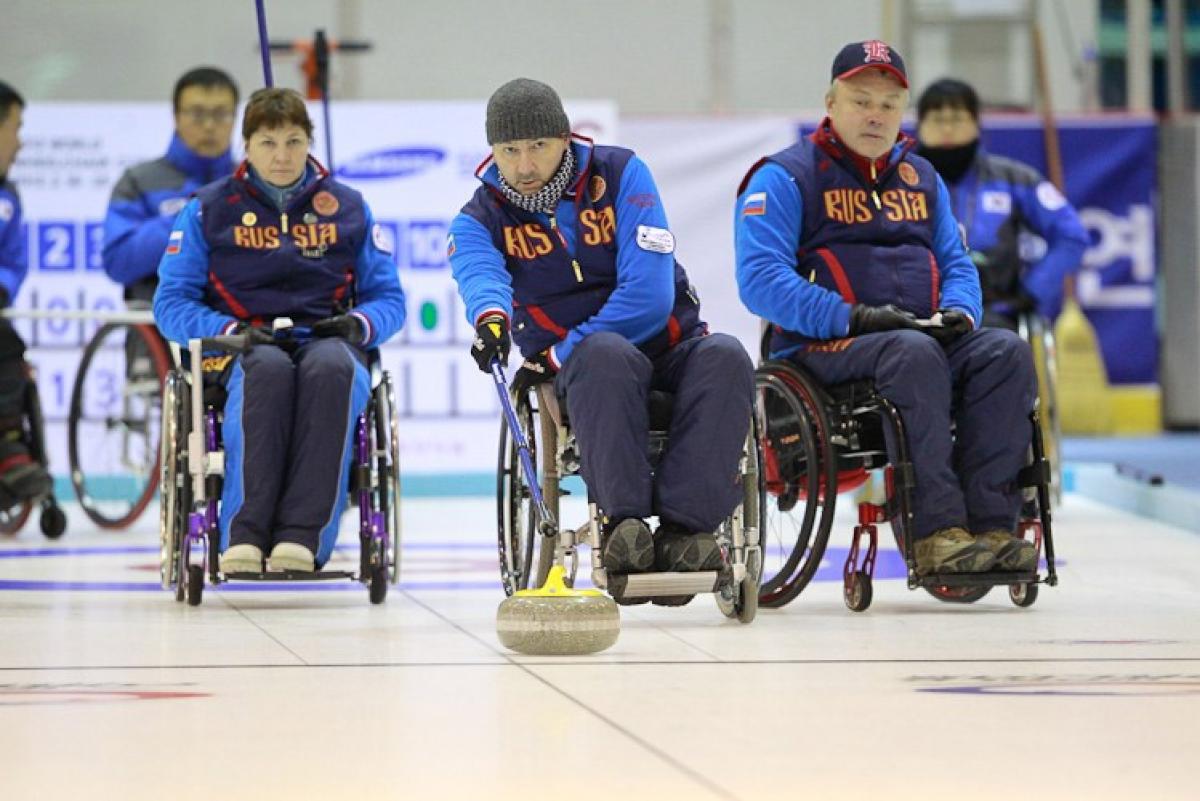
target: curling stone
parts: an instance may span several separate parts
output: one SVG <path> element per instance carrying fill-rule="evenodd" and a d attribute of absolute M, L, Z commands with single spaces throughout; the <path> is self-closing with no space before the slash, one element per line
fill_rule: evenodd
<path fill-rule="evenodd" d="M 519 591 L 501 603 L 497 612 L 497 633 L 501 644 L 510 649 L 526 655 L 581 655 L 595 653 L 611 647 L 618 638 L 620 627 L 618 606 L 613 600 L 598 590 L 575 590 L 564 585 L 564 567 L 556 565 L 551 568 L 543 588 Z"/>

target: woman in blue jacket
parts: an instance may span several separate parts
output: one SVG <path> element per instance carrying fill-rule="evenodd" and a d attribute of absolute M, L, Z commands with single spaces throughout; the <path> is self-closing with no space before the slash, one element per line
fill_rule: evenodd
<path fill-rule="evenodd" d="M 308 154 L 313 127 L 302 98 L 289 89 L 261 89 L 249 99 L 242 125 L 246 158 L 233 175 L 203 187 L 178 216 L 161 263 L 153 312 L 164 336 L 183 345 L 192 338 L 245 332 L 254 345 L 246 354 L 212 361 L 227 394 L 222 431 L 225 454 L 225 478 L 220 516 L 222 573 L 259 572 L 269 548 L 268 569 L 306 571 L 321 567 L 331 555 L 346 498 L 353 423 L 369 401 L 367 352 L 392 336 L 405 322 L 404 300 L 388 242 L 359 193 L 332 180 L 327 170 Z M 275 339 L 270 330 L 273 319 L 291 318 L 297 335 L 291 343 Z"/>

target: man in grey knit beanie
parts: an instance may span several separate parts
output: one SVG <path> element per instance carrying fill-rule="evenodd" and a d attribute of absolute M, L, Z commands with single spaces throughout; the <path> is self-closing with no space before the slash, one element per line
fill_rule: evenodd
<path fill-rule="evenodd" d="M 573 134 L 557 93 L 544 83 L 522 78 L 501 85 L 487 103 L 485 130 L 493 154 L 475 170 L 481 184 L 450 225 L 446 251 L 468 318 L 476 328 L 469 353 L 486 375 L 506 362 L 514 342 L 524 359 L 511 384 L 513 396 L 524 403 L 535 388 L 548 382 L 568 413 L 588 493 L 602 511 L 602 562 L 611 594 L 621 602 L 678 605 L 690 601 L 690 594 L 663 594 L 680 585 L 628 582 L 632 573 L 722 572 L 727 563 L 716 534 L 745 498 L 739 472 L 754 402 L 753 364 L 736 338 L 709 331 L 701 317 L 698 295 L 675 256 L 675 240 L 649 167 L 631 150 Z M 650 423 L 647 399 L 651 386 L 675 394 L 669 448 L 653 468 L 647 454 Z M 653 535 L 646 519 L 659 518 Z M 716 586 L 706 577 L 693 586 Z"/>

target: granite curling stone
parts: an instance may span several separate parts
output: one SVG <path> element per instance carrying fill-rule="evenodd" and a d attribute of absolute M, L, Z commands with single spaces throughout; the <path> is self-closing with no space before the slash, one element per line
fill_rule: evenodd
<path fill-rule="evenodd" d="M 501 602 L 497 612 L 497 634 L 502 645 L 519 653 L 538 656 L 581 655 L 595 653 L 611 647 L 618 638 L 620 625 L 618 605 L 599 590 L 575 590 L 565 586 L 563 566 L 552 567 L 542 589 L 522 590 Z"/>

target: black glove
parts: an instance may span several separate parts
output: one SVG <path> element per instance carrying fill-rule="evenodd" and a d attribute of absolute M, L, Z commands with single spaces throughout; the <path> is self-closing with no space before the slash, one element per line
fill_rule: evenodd
<path fill-rule="evenodd" d="M 471 347 L 471 354 L 481 371 L 490 374 L 492 359 L 499 359 L 501 365 L 506 365 L 511 345 L 511 339 L 508 320 L 503 314 L 488 314 L 477 322 L 475 329 L 476 335 Z"/>
<path fill-rule="evenodd" d="M 0 309 L 7 308 L 11 305 L 11 299 L 8 292 L 4 287 L 0 286 Z"/>
<path fill-rule="evenodd" d="M 312 325 L 312 336 L 321 338 L 338 337 L 343 339 L 352 344 L 359 345 L 365 341 L 365 332 L 361 321 L 357 317 L 347 314 L 343 314 L 322 319 Z"/>
<path fill-rule="evenodd" d="M 249 323 L 241 322 L 233 329 L 232 334 L 237 335 L 245 335 L 248 339 L 250 346 L 267 345 L 277 344 L 275 338 L 271 331 L 261 327 L 256 327 Z"/>
<path fill-rule="evenodd" d="M 929 326 L 922 330 L 934 337 L 941 345 L 947 346 L 971 331 L 973 327 L 971 320 L 965 313 L 957 310 L 939 310 L 942 325 L 938 326 Z"/>
<path fill-rule="evenodd" d="M 883 306 L 870 306 L 863 304 L 855 304 L 851 310 L 849 329 L 849 336 L 889 331 L 908 328 L 913 329 L 919 329 L 915 316 L 911 313 L 900 309 L 891 304 Z"/>
<path fill-rule="evenodd" d="M 535 356 L 525 360 L 513 379 L 511 386 L 514 395 L 521 397 L 531 389 L 545 382 L 552 380 L 558 371 L 551 359 L 548 351 L 543 351 Z"/>

